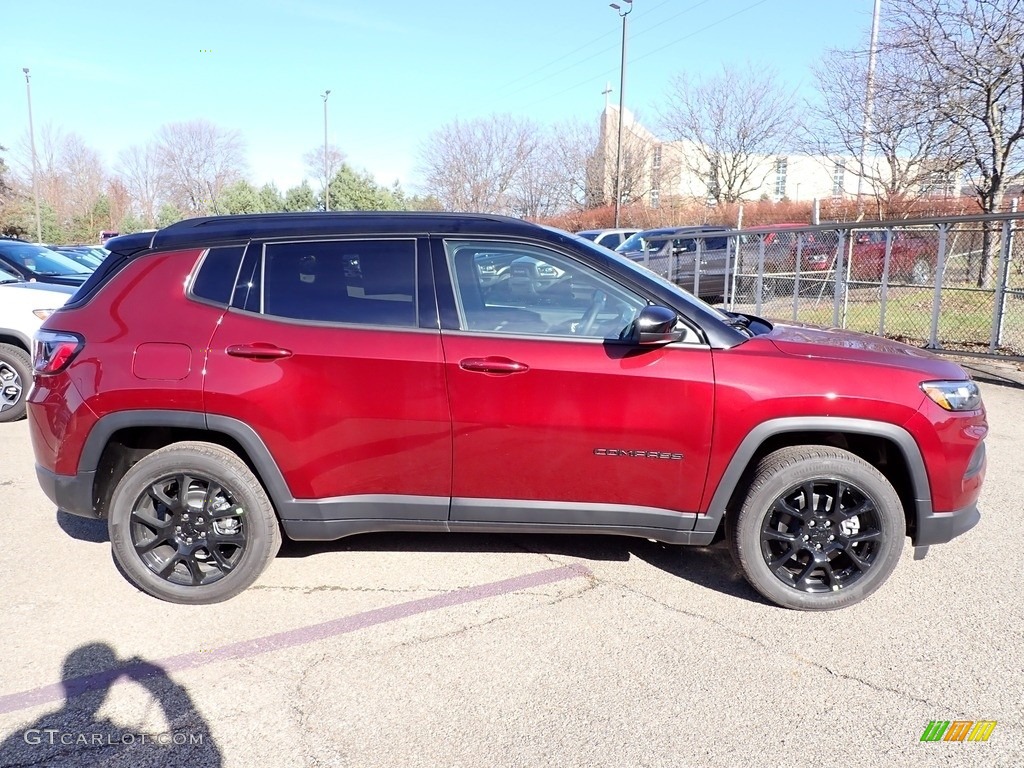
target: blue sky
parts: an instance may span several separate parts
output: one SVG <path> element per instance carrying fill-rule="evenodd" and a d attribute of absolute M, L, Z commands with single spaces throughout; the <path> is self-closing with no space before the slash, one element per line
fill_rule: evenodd
<path fill-rule="evenodd" d="M 37 138 L 44 123 L 78 133 L 112 165 L 120 148 L 147 141 L 163 123 L 203 117 L 244 134 L 252 182 L 274 181 L 283 189 L 303 179 L 303 152 L 323 145 L 323 91 L 329 88 L 328 117 L 330 142 L 339 145 L 355 167 L 368 170 L 384 184 L 399 179 L 408 190 L 416 191 L 416 156 L 423 139 L 446 122 L 506 112 L 548 124 L 569 118 L 596 119 L 604 104 L 604 84 L 611 82 L 616 103 L 622 22 L 606 0 L 551 0 L 547 2 L 380 0 L 265 0 L 150 3 L 123 0 L 6 2 L 0 3 L 5 30 L 0 55 L 0 145 L 16 145 L 27 133 L 27 108 L 23 67 L 31 67 L 33 114 Z M 788 87 L 805 94 L 812 84 L 811 67 L 829 47 L 852 47 L 866 40 L 873 0 L 635 0 L 629 23 L 626 105 L 651 121 L 674 73 L 711 73 L 727 63 L 773 67 Z"/>

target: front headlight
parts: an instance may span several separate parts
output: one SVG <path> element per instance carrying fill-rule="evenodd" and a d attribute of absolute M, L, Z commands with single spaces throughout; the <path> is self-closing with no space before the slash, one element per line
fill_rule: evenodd
<path fill-rule="evenodd" d="M 958 381 L 931 381 L 921 383 L 920 387 L 928 397 L 945 410 L 952 411 L 970 411 L 979 409 L 982 403 L 980 390 L 975 382 L 970 380 L 960 380 Z"/>
<path fill-rule="evenodd" d="M 45 320 L 56 311 L 55 307 L 54 309 L 36 309 L 32 311 L 35 316 L 41 320 Z"/>

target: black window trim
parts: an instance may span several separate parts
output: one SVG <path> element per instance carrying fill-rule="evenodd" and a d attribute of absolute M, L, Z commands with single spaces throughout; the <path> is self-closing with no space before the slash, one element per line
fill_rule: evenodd
<path fill-rule="evenodd" d="M 339 327 L 372 331 L 430 332 L 436 334 L 440 328 L 435 318 L 431 324 L 431 317 L 436 318 L 436 310 L 432 313 L 430 308 L 431 302 L 421 301 L 422 294 L 429 289 L 428 295 L 434 293 L 429 264 L 429 248 L 424 234 L 404 233 L 399 235 L 359 233 L 354 235 L 307 237 L 293 236 L 262 238 L 253 238 L 243 257 L 239 273 L 239 279 L 245 269 L 250 269 L 249 280 L 253 280 L 258 271 L 260 275 L 258 310 L 247 309 L 238 303 L 234 294 L 227 310 L 261 317 L 269 321 L 309 326 Z M 267 246 L 297 244 L 379 242 L 384 241 L 411 242 L 413 249 L 414 260 L 413 305 L 416 324 L 410 326 L 384 325 L 284 317 L 265 313 L 265 286 L 263 277 Z M 424 261 L 429 269 L 424 269 Z"/>
<path fill-rule="evenodd" d="M 494 338 L 545 340 L 549 341 L 590 342 L 604 344 L 615 343 L 615 340 L 592 337 L 579 337 L 558 335 L 498 333 L 486 331 L 470 330 L 466 326 L 464 312 L 456 292 L 456 284 L 446 245 L 448 241 L 494 241 L 499 243 L 524 244 L 552 251 L 565 257 L 582 263 L 599 275 L 647 302 L 647 305 L 662 304 L 659 300 L 643 288 L 642 284 L 632 281 L 624 281 L 621 276 L 591 261 L 571 250 L 549 241 L 513 235 L 478 235 L 471 232 L 438 234 L 431 237 L 431 247 L 438 246 L 434 265 L 442 264 L 441 279 L 435 282 L 442 333 Z M 680 321 L 698 341 L 682 340 L 674 343 L 689 348 L 701 347 L 710 348 L 706 335 L 700 327 L 683 313 L 677 311 Z"/>
<path fill-rule="evenodd" d="M 199 303 L 228 310 L 232 305 L 234 300 L 234 294 L 237 289 L 240 277 L 251 243 L 251 242 L 211 246 L 203 250 L 186 281 L 186 299 Z M 195 293 L 194 289 L 195 283 L 210 252 L 216 249 L 229 248 L 238 248 L 242 249 L 230 294 L 226 303 L 222 303 Z"/>

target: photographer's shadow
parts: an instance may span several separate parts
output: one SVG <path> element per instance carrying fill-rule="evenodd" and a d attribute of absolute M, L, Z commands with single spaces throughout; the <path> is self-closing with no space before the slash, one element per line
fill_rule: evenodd
<path fill-rule="evenodd" d="M 75 649 L 64 660 L 61 683 L 65 697 L 64 706 L 7 737 L 0 746 L 0 766 L 31 765 L 92 766 L 183 765 L 221 766 L 222 758 L 206 723 L 197 711 L 186 689 L 172 680 L 163 668 L 140 658 L 118 659 L 113 649 L 105 643 L 93 643 Z M 122 678 L 140 683 L 162 711 L 167 726 L 158 732 L 147 732 L 145 728 L 126 728 L 99 714 L 111 687 Z"/>

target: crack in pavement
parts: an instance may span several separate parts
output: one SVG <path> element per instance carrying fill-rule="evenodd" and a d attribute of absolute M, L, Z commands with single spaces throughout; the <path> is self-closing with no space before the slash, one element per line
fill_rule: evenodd
<path fill-rule="evenodd" d="M 409 648 L 440 640 L 444 640 L 462 635 L 476 629 L 484 628 L 496 623 L 519 617 L 530 612 L 557 605 L 563 602 L 579 598 L 600 586 L 600 581 L 592 576 L 588 571 L 586 575 L 586 585 L 578 591 L 556 596 L 554 600 L 527 606 L 521 609 L 499 616 L 493 617 L 481 623 L 468 624 L 441 634 L 421 637 L 406 641 L 375 652 L 373 656 L 383 656 L 404 648 Z M 521 592 L 517 594 L 527 594 Z"/>
<path fill-rule="evenodd" d="M 908 700 L 924 704 L 937 711 L 956 711 L 956 708 L 920 697 L 900 689 L 878 685 L 870 681 L 832 668 L 823 663 L 792 653 L 780 653 L 784 656 L 791 658 L 805 665 L 825 672 L 834 677 L 859 683 L 876 692 L 883 693 L 892 693 Z M 688 610 L 666 603 L 655 597 L 640 590 L 615 581 L 602 580 L 607 586 L 615 585 L 627 592 L 648 600 L 668 610 L 715 625 L 736 637 L 748 640 L 764 650 L 779 652 L 777 648 L 769 645 L 760 638 L 743 632 L 711 617 L 695 611 Z"/>

